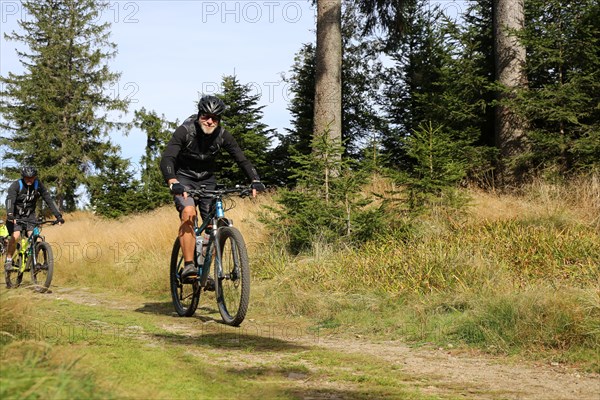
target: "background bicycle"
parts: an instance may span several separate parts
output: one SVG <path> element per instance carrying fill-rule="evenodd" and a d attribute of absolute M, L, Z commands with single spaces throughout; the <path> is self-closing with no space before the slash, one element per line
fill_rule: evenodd
<path fill-rule="evenodd" d="M 3 260 L 3 258 L 7 250 L 8 240 L 9 235 L 8 234 L 8 230 L 5 224 L 4 220 L 0 220 L 0 256 Z"/>
<path fill-rule="evenodd" d="M 53 274 L 54 262 L 52 249 L 50 245 L 41 234 L 42 226 L 48 224 L 55 225 L 58 221 L 44 221 L 32 222 L 24 220 L 16 220 L 15 222 L 24 227 L 21 231 L 21 237 L 20 242 L 16 244 L 16 250 L 13 258 L 12 269 L 5 270 L 5 280 L 7 288 L 18 287 L 22 282 L 24 273 L 28 271 L 31 273 L 31 277 L 32 283 L 35 289 L 41 292 L 46 292 L 51 283 Z"/>
<path fill-rule="evenodd" d="M 190 190 L 186 192 L 197 201 L 201 198 L 211 198 L 212 202 L 209 216 L 200 227 L 195 223 L 194 230 L 196 234 L 196 245 L 194 261 L 199 271 L 198 277 L 191 280 L 181 280 L 181 274 L 184 264 L 183 255 L 178 237 L 175 241 L 172 252 L 170 272 L 171 293 L 176 311 L 180 316 L 192 316 L 197 309 L 202 289 L 206 287 L 208 277 L 211 271 L 211 265 L 214 280 L 216 299 L 221 317 L 226 324 L 237 327 L 244 319 L 248 308 L 250 291 L 250 270 L 246 246 L 242 235 L 238 229 L 233 226 L 233 222 L 225 216 L 225 212 L 235 206 L 232 196 L 246 197 L 252 193 L 252 188 L 238 186 L 234 188 L 218 188 L 214 190 Z M 208 240 L 204 240 L 205 234 Z"/>

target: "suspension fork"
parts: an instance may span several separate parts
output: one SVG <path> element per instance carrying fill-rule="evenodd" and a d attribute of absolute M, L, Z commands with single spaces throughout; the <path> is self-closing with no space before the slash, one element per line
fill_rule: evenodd
<path fill-rule="evenodd" d="M 209 242 L 209 246 L 208 250 L 213 254 L 212 247 L 214 245 L 214 255 L 215 259 L 214 261 L 215 275 L 217 279 L 222 277 L 223 275 L 221 260 L 221 249 L 219 243 L 219 233 L 218 220 L 219 216 L 215 215 L 213 218 L 213 231 L 211 235 L 211 239 L 212 243 Z"/>
<path fill-rule="evenodd" d="M 28 246 L 28 251 L 31 251 L 31 254 L 27 257 L 31 257 L 32 262 L 31 264 L 33 269 L 37 265 L 37 261 L 36 257 L 37 257 L 35 249 L 38 237 L 36 236 L 31 236 L 30 239 L 29 248 Z"/>

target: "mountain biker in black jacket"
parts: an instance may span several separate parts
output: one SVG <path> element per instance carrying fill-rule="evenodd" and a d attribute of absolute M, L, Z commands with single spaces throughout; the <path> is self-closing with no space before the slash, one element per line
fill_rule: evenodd
<path fill-rule="evenodd" d="M 214 175 L 216 168 L 216 158 L 222 149 L 226 150 L 234 159 L 252 183 L 253 195 L 258 191 L 264 191 L 265 187 L 260 181 L 257 171 L 245 155 L 232 135 L 220 125 L 221 116 L 226 107 L 222 100 L 214 96 L 203 96 L 198 104 L 198 114 L 190 116 L 175 131 L 162 154 L 160 165 L 162 174 L 174 196 L 175 205 L 180 214 L 181 221 L 179 236 L 185 264 L 181 279 L 195 278 L 198 274 L 193 261 L 195 243 L 195 235 L 193 231 L 193 223 L 197 216 L 194 199 L 187 196 L 186 189 L 198 189 L 202 186 L 210 190 L 214 189 L 217 183 Z M 200 213 L 203 220 L 208 216 L 210 205 L 210 199 L 201 199 L 200 204 Z M 213 289 L 214 283 L 209 281 L 206 288 Z"/>
<path fill-rule="evenodd" d="M 5 264 L 5 269 L 9 271 L 12 267 L 12 256 L 15 250 L 15 245 L 20 239 L 21 229 L 26 227 L 29 231 L 29 225 L 36 222 L 36 211 L 37 200 L 42 197 L 51 210 L 60 225 L 65 222 L 62 216 L 46 188 L 37 178 L 38 173 L 36 168 L 29 166 L 24 166 L 21 172 L 22 178 L 15 181 L 9 186 L 5 204 L 7 213 L 6 224 L 10 237 L 7 250 L 7 256 Z M 20 222 L 15 222 L 16 218 Z"/>

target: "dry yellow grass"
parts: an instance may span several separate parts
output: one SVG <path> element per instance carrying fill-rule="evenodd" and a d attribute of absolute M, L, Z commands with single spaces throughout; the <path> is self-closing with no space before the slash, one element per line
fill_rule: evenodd
<path fill-rule="evenodd" d="M 285 254 L 282 246 L 269 246 L 269 235 L 264 226 L 257 221 L 258 214 L 264 210 L 263 205 L 275 205 L 272 195 L 263 195 L 255 199 L 232 199 L 236 206 L 225 213 L 245 237 L 256 277 L 296 280 L 299 287 L 314 281 L 332 291 L 351 291 L 357 283 L 371 286 L 386 280 L 390 289 L 396 291 L 408 287 L 426 288 L 432 284 L 442 288 L 448 280 L 455 280 L 460 285 L 468 285 L 467 278 L 476 276 L 494 286 L 507 278 L 499 272 L 522 267 L 511 265 L 515 258 L 537 262 L 537 258 L 519 258 L 521 254 L 514 254 L 512 258 L 501 258 L 484 239 L 497 233 L 486 231 L 497 228 L 497 223 L 558 217 L 576 225 L 587 225 L 597 232 L 600 226 L 600 185 L 597 177 L 588 177 L 563 186 L 535 183 L 521 196 L 472 190 L 468 213 L 454 220 L 454 216 L 435 212 L 423 223 L 428 233 L 410 246 L 400 243 L 375 243 L 360 251 L 330 251 L 316 243 L 314 253 L 295 257 Z M 56 252 L 55 284 L 80 285 L 168 295 L 168 269 L 172 245 L 177 233 L 178 219 L 174 206 L 167 206 L 150 213 L 130 216 L 117 221 L 103 219 L 86 212 L 78 212 L 66 216 L 67 223 L 61 227 L 48 227 L 43 231 Z M 384 178 L 376 176 L 364 194 L 397 192 L 401 188 Z M 555 240 L 543 239 L 544 246 L 563 246 L 550 251 L 566 252 L 571 250 Z M 586 262 L 580 254 L 586 250 L 580 246 L 577 262 L 590 263 L 595 256 L 592 252 Z M 498 233 L 512 231 L 510 226 L 499 225 Z M 567 241 L 585 233 L 569 233 Z M 414 283 L 406 280 L 409 273 L 414 275 Z M 569 254 L 565 253 L 565 262 L 569 262 Z M 561 260 L 555 260 L 554 265 L 559 265 Z M 505 246 L 514 246 L 510 241 Z"/>
<path fill-rule="evenodd" d="M 65 225 L 44 228 L 45 237 L 52 245 L 55 257 L 55 277 L 54 284 L 72 284 L 117 289 L 126 288 L 131 291 L 168 293 L 168 272 L 171 250 L 178 231 L 178 216 L 174 206 L 166 206 L 149 213 L 130 216 L 117 220 L 108 220 L 86 212 L 78 212 L 67 215 Z M 234 199 L 236 207 L 226 212 L 226 216 L 234 221 L 234 225 L 243 233 L 251 253 L 265 238 L 266 233 L 260 223 L 256 221 L 256 215 L 262 204 L 270 202 L 270 196 L 263 196 L 256 199 Z M 228 200 L 224 205 L 229 206 L 232 200 Z"/>
<path fill-rule="evenodd" d="M 553 184 L 541 181 L 536 181 L 522 190 L 525 195 L 501 194 L 479 190 L 472 190 L 473 206 L 471 210 L 473 216 L 481 220 L 491 222 L 502 220 L 545 217 L 559 214 L 566 218 L 570 218 L 600 229 L 600 176 L 595 175 L 584 177 L 576 178 L 565 184 Z"/>

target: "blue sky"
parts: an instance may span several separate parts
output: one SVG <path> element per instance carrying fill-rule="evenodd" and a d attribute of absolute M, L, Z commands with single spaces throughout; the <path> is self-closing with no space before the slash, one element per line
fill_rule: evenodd
<path fill-rule="evenodd" d="M 303 43 L 314 41 L 315 11 L 308 0 L 286 1 L 190 1 L 137 0 L 133 1 L 112 1 L 99 20 L 111 22 L 111 41 L 118 45 L 118 54 L 110 63 L 111 70 L 122 73 L 119 83 L 106 89 L 110 94 L 131 99 L 129 114 L 122 116 L 123 120 L 132 120 L 133 111 L 143 107 L 163 115 L 170 120 L 182 120 L 194 112 L 199 94 L 219 92 L 222 76 L 235 74 L 242 84 L 251 84 L 252 92 L 261 95 L 260 105 L 264 105 L 264 123 L 280 131 L 289 126 L 290 115 L 287 110 L 288 90 L 280 75 L 289 71 L 295 54 Z M 18 1 L 0 0 L 0 32 L 4 34 L 18 29 L 17 20 L 28 17 Z M 135 163 L 141 157 L 146 140 L 142 132 L 133 130 L 127 138 L 119 134 L 113 137 L 122 147 L 123 156 Z M 15 50 L 19 45 L 14 42 L 8 42 L 2 37 L 0 45 L 0 74 L 22 71 Z"/>

